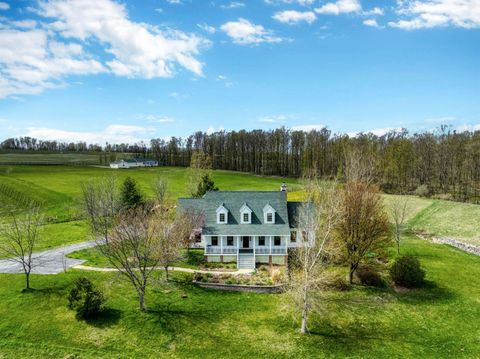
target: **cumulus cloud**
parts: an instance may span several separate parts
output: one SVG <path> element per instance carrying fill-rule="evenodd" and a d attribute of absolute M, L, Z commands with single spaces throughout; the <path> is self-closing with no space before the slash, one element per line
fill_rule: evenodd
<path fill-rule="evenodd" d="M 464 28 L 480 28 L 480 1 L 476 0 L 414 0 L 397 0 L 397 13 L 405 18 L 395 21 L 389 22 L 390 26 L 407 30 L 411 30 L 425 28 L 432 28 L 442 26 L 452 26 Z"/>
<path fill-rule="evenodd" d="M 274 35 L 272 31 L 266 29 L 261 25 L 256 25 L 245 19 L 240 18 L 236 21 L 231 21 L 224 24 L 219 28 L 228 35 L 232 39 L 234 43 L 238 44 L 243 45 L 266 43 L 277 43 L 283 41 L 283 39 Z"/>
<path fill-rule="evenodd" d="M 283 23 L 292 24 L 297 24 L 301 22 L 306 22 L 310 24 L 316 20 L 316 14 L 312 11 L 306 11 L 304 12 L 292 10 L 288 10 L 284 11 L 278 12 L 272 18 Z"/>
<path fill-rule="evenodd" d="M 366 26 L 373 27 L 377 27 L 378 29 L 379 25 L 378 22 L 374 19 L 366 19 L 368 20 L 364 20 L 363 23 Z"/>
<path fill-rule="evenodd" d="M 368 130 L 369 131 L 351 132 L 350 132 L 346 134 L 350 137 L 356 137 L 360 135 L 361 134 L 372 134 L 379 137 L 383 136 L 388 133 L 394 131 L 399 132 L 403 130 L 402 128 L 398 127 L 397 128 L 393 127 L 387 127 L 385 128 L 380 128 Z"/>
<path fill-rule="evenodd" d="M 345 13 L 357 13 L 361 12 L 362 8 L 361 4 L 360 4 L 359 0 L 337 0 L 339 1 L 327 3 L 320 7 L 315 9 L 315 12 L 319 14 L 337 15 Z"/>
<path fill-rule="evenodd" d="M 380 16 L 384 15 L 384 11 L 383 9 L 378 7 L 371 8 L 373 9 L 363 11 L 362 15 L 363 14 L 365 16 Z"/>
<path fill-rule="evenodd" d="M 0 10 L 8 10 L 10 9 L 10 5 L 8 3 L 4 2 L 0 2 Z"/>
<path fill-rule="evenodd" d="M 216 31 L 215 27 L 209 25 L 205 23 L 201 23 L 203 24 L 197 24 L 198 27 L 204 31 L 209 33 L 212 34 L 216 32 Z"/>
<path fill-rule="evenodd" d="M 306 125 L 301 125 L 293 126 L 292 125 L 291 130 L 296 131 L 300 131 L 309 132 L 315 130 L 320 130 L 326 127 L 325 125 L 321 124 L 308 124 Z"/>
<path fill-rule="evenodd" d="M 27 132 L 23 135 L 44 140 L 53 140 L 69 142 L 76 142 L 80 141 L 95 144 L 103 144 L 107 142 L 112 144 L 121 143 L 136 143 L 142 141 L 147 141 L 148 133 L 146 128 L 138 126 L 113 124 L 115 125 L 110 125 L 103 130 L 99 132 L 65 131 L 61 129 L 32 127 L 27 129 Z"/>

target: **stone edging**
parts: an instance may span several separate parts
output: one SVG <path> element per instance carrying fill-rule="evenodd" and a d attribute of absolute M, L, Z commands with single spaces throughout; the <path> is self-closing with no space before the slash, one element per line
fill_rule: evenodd
<path fill-rule="evenodd" d="M 443 237 L 432 237 L 432 241 L 435 243 L 445 244 L 450 245 L 454 247 L 469 253 L 476 254 L 474 255 L 480 256 L 480 247 L 470 244 L 464 243 L 460 241 L 451 238 Z"/>
<path fill-rule="evenodd" d="M 245 285 L 235 284 L 213 283 L 208 283 L 196 281 L 193 281 L 194 284 L 202 288 L 219 290 L 232 291 L 243 292 L 266 293 L 279 293 L 285 291 L 285 285 L 283 284 L 267 286 L 257 285 Z"/>

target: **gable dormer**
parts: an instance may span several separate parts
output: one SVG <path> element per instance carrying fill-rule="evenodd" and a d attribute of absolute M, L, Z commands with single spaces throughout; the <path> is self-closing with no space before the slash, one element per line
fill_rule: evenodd
<path fill-rule="evenodd" d="M 228 210 L 223 204 L 219 206 L 216 211 L 217 220 L 217 224 L 227 224 L 228 222 Z"/>
<path fill-rule="evenodd" d="M 274 224 L 275 222 L 275 217 L 276 211 L 271 205 L 267 203 L 263 209 L 264 217 L 264 223 L 269 224 Z"/>
<path fill-rule="evenodd" d="M 240 209 L 240 222 L 243 224 L 251 224 L 252 214 L 253 211 L 249 208 L 247 204 L 245 203 Z"/>

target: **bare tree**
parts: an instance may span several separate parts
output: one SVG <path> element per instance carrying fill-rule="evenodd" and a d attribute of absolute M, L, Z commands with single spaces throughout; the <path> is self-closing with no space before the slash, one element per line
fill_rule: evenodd
<path fill-rule="evenodd" d="M 406 219 L 408 200 L 408 196 L 400 199 L 396 198 L 391 202 L 390 207 L 391 218 L 393 219 L 394 225 L 394 236 L 397 246 L 397 254 L 400 254 L 400 245 L 401 235 L 404 225 Z"/>
<path fill-rule="evenodd" d="M 160 259 L 159 252 L 159 236 L 161 236 L 162 219 L 157 216 L 147 212 L 143 209 L 138 208 L 125 211 L 120 214 L 118 222 L 113 228 L 108 241 L 105 245 L 99 246 L 101 253 L 106 256 L 110 263 L 123 274 L 136 290 L 138 295 L 140 309 L 145 311 L 145 296 L 146 290 L 150 276 L 154 270 L 158 267 Z"/>
<path fill-rule="evenodd" d="M 319 290 L 324 270 L 328 264 L 327 258 L 335 251 L 334 229 L 339 219 L 339 198 L 337 184 L 310 180 L 305 187 L 309 199 L 299 209 L 297 219 L 297 226 L 302 233 L 301 246 L 296 249 L 294 260 L 295 268 L 290 278 L 289 292 L 297 308 L 301 309 L 301 323 L 300 332 L 303 334 L 308 332 L 308 320 L 310 312 L 314 309 L 313 293 Z"/>
<path fill-rule="evenodd" d="M 11 221 L 1 228 L 0 237 L 4 237 L 0 242 L 0 252 L 9 259 L 18 263 L 22 266 L 23 271 L 25 275 L 25 288 L 30 290 L 30 274 L 35 265 L 33 258 L 33 253 L 40 239 L 39 229 L 43 223 L 43 216 L 41 215 L 38 207 L 32 205 L 27 209 L 25 214 L 18 214 L 15 212 L 11 212 Z"/>
<path fill-rule="evenodd" d="M 165 203 L 168 187 L 168 182 L 162 177 L 158 176 L 153 181 L 151 186 L 153 191 L 155 195 L 156 200 L 159 205 Z"/>
<path fill-rule="evenodd" d="M 361 182 L 348 182 L 342 194 L 341 213 L 341 218 L 337 227 L 337 233 L 339 240 L 343 243 L 346 256 L 349 267 L 349 282 L 353 284 L 353 277 L 355 272 L 358 268 L 360 263 L 371 250 L 387 242 L 390 238 L 390 227 L 387 214 L 384 209 L 382 198 L 376 186 Z"/>
<path fill-rule="evenodd" d="M 368 184 L 372 183 L 375 177 L 376 165 L 376 159 L 372 153 L 366 153 L 360 149 L 354 148 L 347 151 L 345 158 L 345 176 L 348 182 L 363 182 Z"/>
<path fill-rule="evenodd" d="M 97 237 L 101 237 L 106 242 L 108 242 L 110 231 L 114 224 L 120 205 L 119 194 L 116 187 L 116 181 L 113 176 L 98 179 L 94 179 L 90 181 L 82 183 L 83 205 L 89 223 L 93 234 Z"/>
<path fill-rule="evenodd" d="M 185 222 L 188 227 L 186 229 L 190 233 L 184 237 L 184 247 L 189 251 L 192 245 L 196 243 L 198 237 L 201 236 L 202 228 L 205 222 L 205 215 L 204 211 L 198 208 L 190 207 L 184 209 L 182 214 L 188 219 Z"/>

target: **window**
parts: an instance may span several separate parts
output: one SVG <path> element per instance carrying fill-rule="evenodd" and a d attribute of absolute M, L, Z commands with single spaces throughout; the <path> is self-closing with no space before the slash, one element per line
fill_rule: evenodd
<path fill-rule="evenodd" d="M 227 246 L 233 246 L 234 244 L 234 240 L 233 236 L 227 236 Z"/>
<path fill-rule="evenodd" d="M 308 235 L 307 231 L 302 231 L 302 237 L 304 242 L 308 241 Z"/>
<path fill-rule="evenodd" d="M 281 244 L 281 237 L 279 236 L 275 236 L 274 239 L 274 245 L 276 246 L 280 246 Z"/>
<path fill-rule="evenodd" d="M 265 246 L 265 236 L 260 236 L 258 240 L 259 244 L 259 246 Z"/>
<path fill-rule="evenodd" d="M 224 223 L 226 222 L 225 217 L 225 213 L 220 213 L 219 216 L 219 222 Z"/>
<path fill-rule="evenodd" d="M 290 239 L 292 243 L 295 243 L 297 239 L 297 233 L 296 231 L 292 231 L 291 233 L 291 237 Z"/>
<path fill-rule="evenodd" d="M 212 236 L 211 239 L 211 245 L 214 246 L 218 246 L 218 237 L 216 236 Z"/>
<path fill-rule="evenodd" d="M 273 213 L 267 213 L 267 223 L 272 223 L 273 221 Z"/>
<path fill-rule="evenodd" d="M 249 221 L 249 215 L 248 213 L 244 213 L 243 216 L 243 221 L 244 223 L 248 223 Z"/>

